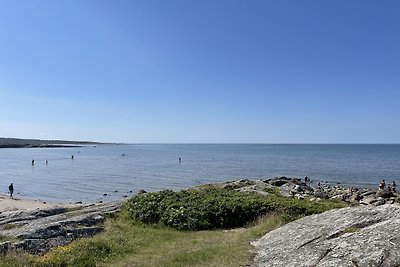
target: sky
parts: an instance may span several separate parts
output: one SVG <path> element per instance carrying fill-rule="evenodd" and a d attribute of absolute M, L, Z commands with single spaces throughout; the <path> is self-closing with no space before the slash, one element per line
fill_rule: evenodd
<path fill-rule="evenodd" d="M 39 0 L 0 0 L 0 137 L 79 140 L 134 143 L 400 143 L 400 1 L 340 0 L 203 0 L 199 1 L 175 0 L 94 0 Z"/>

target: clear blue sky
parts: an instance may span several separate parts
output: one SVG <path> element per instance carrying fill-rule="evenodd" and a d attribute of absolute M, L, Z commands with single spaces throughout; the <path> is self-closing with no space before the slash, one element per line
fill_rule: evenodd
<path fill-rule="evenodd" d="M 400 143 L 400 0 L 377 1 L 359 0 L 306 0 L 302 1 L 226 0 L 177 1 L 171 0 L 116 1 L 86 0 L 42 1 L 0 0 L 0 136 L 12 137 L 85 140 L 140 143 L 147 142 L 189 143 Z"/>

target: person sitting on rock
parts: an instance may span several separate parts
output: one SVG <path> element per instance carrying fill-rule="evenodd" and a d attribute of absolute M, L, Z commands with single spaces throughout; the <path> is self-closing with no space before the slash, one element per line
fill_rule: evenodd
<path fill-rule="evenodd" d="M 395 194 L 396 190 L 396 184 L 394 180 L 392 183 L 392 190 Z"/>

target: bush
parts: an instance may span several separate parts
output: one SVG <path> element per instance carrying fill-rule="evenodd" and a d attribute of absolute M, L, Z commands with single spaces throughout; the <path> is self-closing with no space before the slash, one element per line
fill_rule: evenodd
<path fill-rule="evenodd" d="M 253 193 L 243 193 L 230 190 L 214 188 L 207 188 L 200 190 L 185 190 L 177 192 L 166 190 L 153 193 L 139 194 L 130 199 L 126 204 L 125 208 L 132 219 L 148 224 L 156 224 L 160 223 L 181 230 L 204 230 L 241 227 L 261 216 L 273 212 L 277 212 L 282 213 L 292 218 L 322 212 L 332 208 L 342 207 L 341 203 L 327 202 L 317 203 L 306 200 L 299 200 L 275 195 L 265 196 Z"/>

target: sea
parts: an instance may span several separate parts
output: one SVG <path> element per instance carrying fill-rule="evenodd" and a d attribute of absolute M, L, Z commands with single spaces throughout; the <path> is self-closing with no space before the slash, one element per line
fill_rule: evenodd
<path fill-rule="evenodd" d="M 14 182 L 14 193 L 16 197 L 36 199 L 43 201 L 53 201 L 66 203 L 108 201 L 122 199 L 132 196 L 140 190 L 157 191 L 166 189 L 179 190 L 191 187 L 196 185 L 245 179 L 266 179 L 283 176 L 302 179 L 306 174 L 315 185 L 319 182 L 347 187 L 351 186 L 373 188 L 377 187 L 380 180 L 384 179 L 388 182 L 395 181 L 400 184 L 400 145 L 324 144 L 147 144 L 116 145 L 105 144 L 68 148 L 8 148 L 0 149 L 0 193 L 7 193 L 9 183 Z"/>

